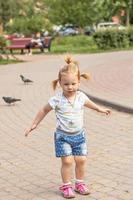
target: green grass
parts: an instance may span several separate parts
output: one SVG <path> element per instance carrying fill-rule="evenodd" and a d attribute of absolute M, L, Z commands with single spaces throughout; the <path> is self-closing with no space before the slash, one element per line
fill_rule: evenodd
<path fill-rule="evenodd" d="M 93 38 L 92 36 L 80 35 L 78 36 L 72 36 L 60 37 L 56 37 L 52 42 L 51 49 L 51 53 L 81 53 L 79 54 L 86 53 L 96 53 L 111 52 L 118 51 L 129 50 L 133 50 L 133 47 L 123 48 L 105 49 L 107 50 L 101 49 L 99 49 L 93 40 Z"/>
<path fill-rule="evenodd" d="M 47 54 L 53 54 L 70 53 L 80 53 L 78 54 L 87 53 L 97 53 L 110 52 L 126 50 L 133 50 L 133 48 L 129 47 L 131 48 L 112 49 L 108 49 L 104 50 L 98 49 L 98 48 L 94 42 L 92 36 L 80 35 L 78 36 L 71 36 L 59 37 L 55 37 L 52 41 L 51 48 L 51 52 L 44 53 L 44 55 Z M 0 65 L 5 64 L 15 63 L 22 62 L 21 60 L 11 60 L 1 59 L 0 61 Z M 33 50 L 33 54 L 42 54 L 41 52 L 35 49 Z M 15 54 L 20 54 L 20 51 L 16 51 Z"/>
<path fill-rule="evenodd" d="M 92 37 L 87 36 L 83 35 L 79 35 L 81 36 L 72 36 L 60 37 L 56 37 L 52 42 L 52 47 L 51 49 L 52 53 L 63 53 L 67 52 L 74 53 L 88 53 L 95 52 L 96 49 L 97 51 L 97 46 L 95 45 L 93 40 Z"/>
<path fill-rule="evenodd" d="M 0 59 L 0 65 L 13 64 L 20 62 L 24 62 L 22 60 L 18 60 L 10 59 L 9 60 L 5 59 Z"/>

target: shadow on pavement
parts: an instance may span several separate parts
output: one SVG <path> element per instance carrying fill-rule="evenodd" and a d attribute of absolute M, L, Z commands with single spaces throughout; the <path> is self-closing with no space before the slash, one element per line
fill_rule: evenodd
<path fill-rule="evenodd" d="M 87 96 L 93 101 L 101 105 L 113 108 L 113 109 L 118 111 L 121 112 L 128 113 L 129 114 L 133 114 L 133 108 L 124 106 L 114 102 L 109 101 L 96 97 L 95 97 L 91 95 L 86 93 Z"/>

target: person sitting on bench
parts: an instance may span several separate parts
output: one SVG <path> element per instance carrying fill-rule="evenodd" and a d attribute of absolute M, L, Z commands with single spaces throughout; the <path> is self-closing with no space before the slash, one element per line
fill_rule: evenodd
<path fill-rule="evenodd" d="M 37 47 L 35 46 L 39 46 L 42 52 L 43 52 L 44 42 L 44 38 L 38 37 L 32 39 L 31 40 L 28 44 L 27 43 L 25 47 L 28 51 L 28 55 L 32 55 L 32 48 Z"/>

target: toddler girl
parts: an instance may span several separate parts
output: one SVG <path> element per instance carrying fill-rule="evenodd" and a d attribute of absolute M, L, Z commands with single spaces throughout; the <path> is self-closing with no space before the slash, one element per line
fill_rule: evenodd
<path fill-rule="evenodd" d="M 79 91 L 80 81 L 81 77 L 86 78 L 84 79 L 89 79 L 89 75 L 85 73 L 81 74 L 77 63 L 73 61 L 71 57 L 67 56 L 65 60 L 66 61 L 66 65 L 60 69 L 57 79 L 53 81 L 53 89 L 56 89 L 58 82 L 61 87 L 62 91 L 57 93 L 55 96 L 51 97 L 46 105 L 39 111 L 32 124 L 30 128 L 26 131 L 25 136 L 28 136 L 31 131 L 35 129 L 41 121 L 51 110 L 55 110 L 56 119 L 57 123 L 56 124 L 56 130 L 54 134 L 55 142 L 55 147 L 56 157 L 60 157 L 62 165 L 61 168 L 62 184 L 59 189 L 65 198 L 75 198 L 75 191 L 81 194 L 81 195 L 85 195 L 89 194 L 89 190 L 87 186 L 84 181 L 86 160 L 87 152 L 87 147 L 85 135 L 85 131 L 83 123 L 83 119 L 84 107 L 86 107 L 108 115 L 111 111 L 109 109 L 103 108 L 97 105 L 88 98 L 83 92 Z M 75 163 L 75 185 L 73 188 L 71 181 L 71 173 L 73 162 Z"/>

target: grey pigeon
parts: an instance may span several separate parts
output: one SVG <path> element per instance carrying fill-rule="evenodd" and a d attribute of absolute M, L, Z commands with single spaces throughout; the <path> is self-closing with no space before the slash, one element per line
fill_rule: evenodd
<path fill-rule="evenodd" d="M 32 83 L 33 81 L 27 78 L 26 78 L 22 75 L 20 75 L 21 78 L 24 83 Z"/>
<path fill-rule="evenodd" d="M 6 97 L 4 96 L 2 97 L 3 99 L 7 104 L 11 104 L 16 102 L 17 101 L 21 101 L 21 99 L 14 98 L 10 97 Z"/>

